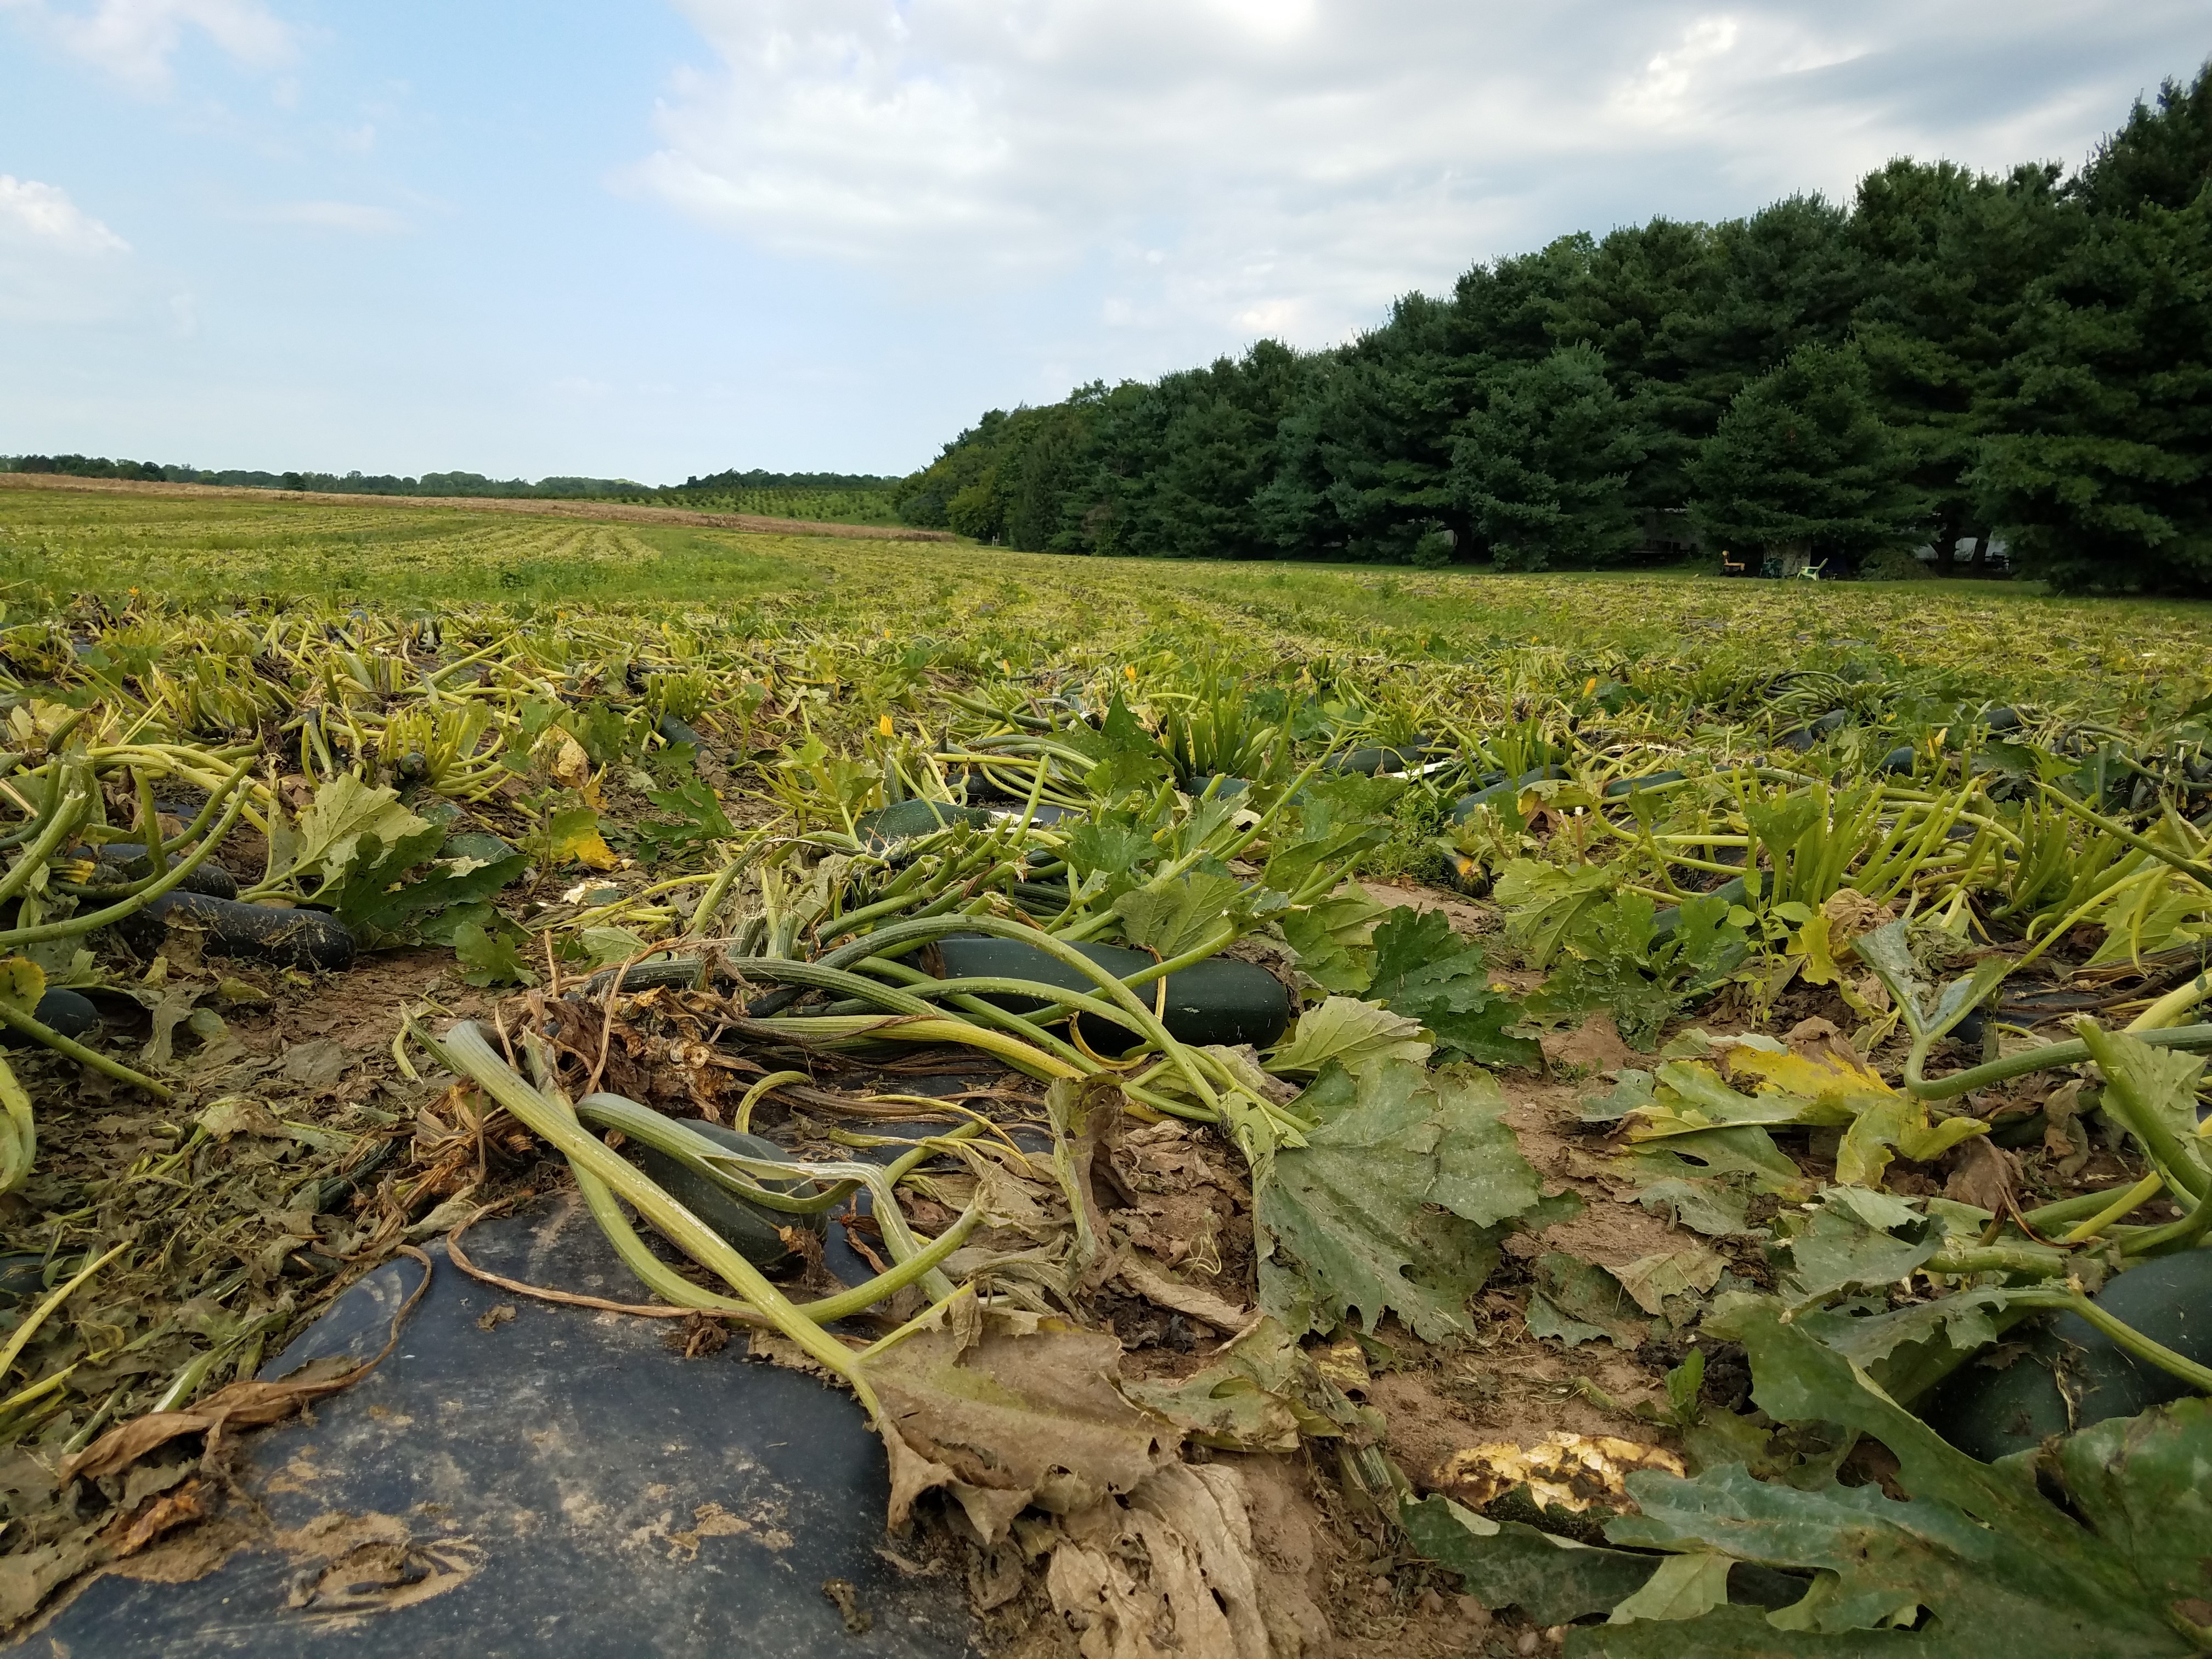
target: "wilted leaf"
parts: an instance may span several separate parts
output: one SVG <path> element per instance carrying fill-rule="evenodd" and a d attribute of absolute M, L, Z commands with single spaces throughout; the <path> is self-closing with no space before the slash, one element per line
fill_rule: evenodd
<path fill-rule="evenodd" d="M 1394 1060 L 1425 1065 L 1433 1048 L 1418 1021 L 1404 1018 L 1381 1006 L 1346 997 L 1333 996 L 1302 1013 L 1289 1038 L 1267 1054 L 1268 1070 L 1286 1073 L 1318 1073 L 1334 1060 L 1356 1074 Z"/>
<path fill-rule="evenodd" d="M 544 860 L 551 866 L 579 862 L 592 869 L 607 870 L 616 868 L 620 861 L 600 833 L 598 814 L 586 805 L 553 813 L 538 843 Z"/>
<path fill-rule="evenodd" d="M 1667 1297 L 1710 1291 L 1718 1281 L 1724 1265 L 1721 1258 L 1710 1249 L 1693 1245 L 1673 1251 L 1651 1254 L 1610 1271 L 1639 1308 L 1656 1316 L 1664 1313 Z"/>
<path fill-rule="evenodd" d="M 1134 1489 L 1155 1470 L 1174 1461 L 1181 1436 L 1167 1421 L 1133 1405 L 1115 1387 L 1121 1343 L 1110 1334 L 1079 1329 L 1058 1320 L 991 1311 L 973 1345 L 945 1324 L 907 1339 L 867 1363 L 866 1374 L 886 1408 L 880 1428 L 891 1455 L 893 1480 L 889 1525 L 903 1526 L 916 1497 L 937 1486 L 948 1489 L 986 1541 L 996 1542 L 1020 1510 L 1042 1499 L 1048 1509 L 1066 1513 Z"/>
<path fill-rule="evenodd" d="M 1570 1347 L 1603 1337 L 1626 1351 L 1638 1347 L 1650 1331 L 1627 1288 L 1607 1269 L 1560 1251 L 1540 1255 L 1533 1265 L 1534 1286 L 1530 1292 L 1525 1319 L 1532 1335 L 1559 1340 Z"/>
<path fill-rule="evenodd" d="M 1261 1306 L 1295 1330 L 1328 1328 L 1357 1314 L 1370 1331 L 1384 1310 L 1395 1310 L 1424 1340 L 1440 1340 L 1470 1329 L 1463 1304 L 1495 1261 L 1495 1242 L 1483 1230 L 1526 1210 L 1539 1200 L 1540 1184 L 1500 1116 L 1504 1103 L 1493 1079 L 1473 1068 L 1450 1068 L 1431 1075 L 1404 1060 L 1387 1060 L 1355 1079 L 1340 1066 L 1328 1070 L 1291 1109 L 1316 1123 L 1305 1147 L 1279 1151 L 1255 1183 L 1256 1213 L 1264 1236 L 1260 1267 Z"/>

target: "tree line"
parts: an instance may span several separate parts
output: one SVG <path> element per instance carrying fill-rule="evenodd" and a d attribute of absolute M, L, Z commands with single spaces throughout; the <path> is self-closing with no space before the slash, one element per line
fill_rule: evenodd
<path fill-rule="evenodd" d="M 1999 175 L 1901 158 L 1863 179 L 1848 205 L 1803 193 L 1719 225 L 1656 220 L 1474 266 L 1446 297 L 1407 295 L 1382 325 L 1338 348 L 1304 353 L 1273 341 L 1151 383 L 1091 384 L 1051 406 L 990 411 L 894 492 L 906 521 L 1030 550 L 1182 557 L 1313 557 L 1428 565 L 1479 561 L 1520 571 L 1796 550 L 1843 569 L 1917 569 L 1909 550 L 1932 547 L 1937 568 L 1984 561 L 1999 539 L 2016 571 L 2069 591 L 2212 592 L 2212 62 L 2189 85 L 2169 82 L 2075 170 L 2031 162 Z"/>

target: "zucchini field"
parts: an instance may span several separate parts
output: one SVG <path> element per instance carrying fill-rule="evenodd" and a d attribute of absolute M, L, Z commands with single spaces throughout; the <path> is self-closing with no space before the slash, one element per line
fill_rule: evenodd
<path fill-rule="evenodd" d="M 2203 607 L 2046 599 L 2004 584 L 1729 581 L 1683 572 L 1581 578 L 1059 558 L 989 549 L 381 504 L 14 489 L 0 492 L 0 1621 L 42 1630 L 100 1577 L 179 1583 L 270 1542 L 251 1480 L 258 1431 L 376 1387 L 380 1373 L 271 1364 L 350 1287 L 400 1257 L 486 1291 L 485 1354 L 520 1304 L 568 1322 L 656 1322 L 693 1376 L 765 1360 L 850 1399 L 891 1560 L 963 1595 L 975 1649 L 998 1655 L 2191 1655 L 2209 1646 L 2212 1140 L 2201 1129 L 2212 911 L 2212 672 Z M 592 1287 L 532 1279 L 471 1254 L 496 1226 L 571 1211 L 605 1264 Z M 861 1642 L 866 1596 L 836 1577 L 806 1595 Z M 531 1523 L 593 1539 L 587 1504 Z"/>

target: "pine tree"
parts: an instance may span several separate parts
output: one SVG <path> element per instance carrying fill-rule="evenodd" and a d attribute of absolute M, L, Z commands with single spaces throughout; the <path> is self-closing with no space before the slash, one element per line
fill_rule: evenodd
<path fill-rule="evenodd" d="M 1486 381 L 1483 405 L 1461 422 L 1453 453 L 1451 482 L 1457 501 L 1491 546 L 1493 561 L 1503 568 L 1585 567 L 1618 562 L 1638 544 L 1641 534 L 1626 495 L 1629 472 L 1644 456 L 1645 443 L 1631 410 L 1614 394 L 1602 356 L 1585 343 L 1559 349 L 1538 362 L 1500 368 Z"/>
<path fill-rule="evenodd" d="M 1779 368 L 1743 388 L 1690 466 L 1692 520 L 1712 550 L 1782 549 L 1799 544 L 1813 553 L 1852 558 L 1907 538 L 1924 513 L 1924 499 L 1903 479 L 1908 457 L 1875 410 L 1866 367 L 1856 348 L 1810 344 L 1795 349 Z"/>
<path fill-rule="evenodd" d="M 2069 186 L 2078 234 L 2055 268 L 2032 285 L 1998 389 L 1988 401 L 1990 436 L 1971 475 L 1981 507 L 2005 533 L 2021 569 L 2065 591 L 2212 592 L 2212 64 L 2189 89 L 2167 84 L 2154 112 L 2141 106 Z"/>

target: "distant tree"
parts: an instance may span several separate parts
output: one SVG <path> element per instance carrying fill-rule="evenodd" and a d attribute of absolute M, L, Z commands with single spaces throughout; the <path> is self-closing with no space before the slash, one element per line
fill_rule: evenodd
<path fill-rule="evenodd" d="M 1979 562 L 1989 538 L 1966 475 L 1975 462 L 2030 285 L 2063 252 L 2075 219 L 2058 201 L 2058 169 L 2048 165 L 2024 166 L 2003 179 L 1975 174 L 1947 162 L 1927 165 L 1900 159 L 1861 181 L 1850 226 L 1864 261 L 1867 289 L 1855 317 L 1854 337 L 1867 362 L 1877 411 L 1905 446 L 1908 479 L 1928 496 L 1937 568 L 1948 570 L 1959 540 L 1972 539 Z"/>
<path fill-rule="evenodd" d="M 1701 361 L 1703 318 L 1717 280 L 1714 233 L 1706 226 L 1656 218 L 1645 225 L 1620 228 L 1597 243 L 1581 277 L 1571 286 L 1552 331 L 1561 343 L 1584 343 L 1600 352 L 1619 397 L 1632 409 L 1644 441 L 1644 457 L 1632 471 L 1626 492 L 1629 504 L 1640 509 L 1678 507 L 1689 494 L 1684 469 L 1698 443 L 1710 434 L 1720 412 L 1688 381 Z"/>
<path fill-rule="evenodd" d="M 2138 105 L 2128 125 L 2106 142 L 2069 189 L 2081 230 L 2055 268 L 2030 288 L 1972 480 L 1982 509 L 2005 533 L 2021 569 L 2063 590 L 2212 592 L 2212 85 L 2210 65 L 2188 89 L 2168 83 L 2154 112 Z"/>
<path fill-rule="evenodd" d="M 1816 553 L 1856 556 L 1907 538 L 1925 513 L 1925 501 L 1904 480 L 1910 457 L 1875 413 L 1865 363 L 1855 348 L 1809 344 L 1794 350 L 1779 368 L 1743 388 L 1691 465 L 1692 518 L 1711 546 L 1738 549 L 1802 546 Z"/>
<path fill-rule="evenodd" d="M 1647 447 L 1632 409 L 1615 394 L 1601 355 L 1586 343 L 1561 348 L 1538 362 L 1501 367 L 1486 383 L 1482 405 L 1461 422 L 1454 449 L 1450 479 L 1457 502 L 1490 546 L 1493 561 L 1502 567 L 1533 570 L 1552 566 L 1583 567 L 1617 562 L 1637 546 L 1641 532 L 1627 500 L 1626 480 Z"/>

